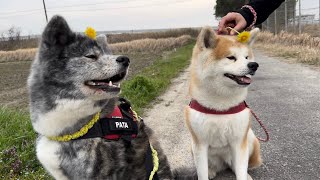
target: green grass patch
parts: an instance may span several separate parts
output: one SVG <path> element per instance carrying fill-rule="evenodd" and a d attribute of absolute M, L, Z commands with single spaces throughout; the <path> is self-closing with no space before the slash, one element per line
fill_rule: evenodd
<path fill-rule="evenodd" d="M 33 129 L 30 121 L 29 112 L 15 110 L 4 108 L 0 108 L 0 175 L 0 179 L 52 179 L 45 171 L 36 158 L 35 151 L 35 142 L 37 136 Z M 163 58 L 157 60 L 150 66 L 146 68 L 129 80 L 124 82 L 122 85 L 122 95 L 131 101 L 135 110 L 139 113 L 142 113 L 142 109 L 146 107 L 153 100 L 167 89 L 172 79 L 177 76 L 180 72 L 186 68 L 190 61 L 194 42 L 177 49 L 178 50 Z"/>
<path fill-rule="evenodd" d="M 32 128 L 28 112 L 22 111 L 16 111 L 5 108 L 0 108 L 0 138 L 0 179 L 48 179 L 48 176 L 43 169 L 37 160 L 35 156 L 35 149 L 34 147 L 36 139 L 36 134 Z"/>
<path fill-rule="evenodd" d="M 192 49 L 194 45 L 194 41 L 186 46 L 182 47 L 178 49 L 167 57 L 158 60 L 150 66 L 146 68 L 136 76 L 122 84 L 122 91 L 121 96 L 125 97 L 131 102 L 133 107 L 139 114 L 143 113 L 143 108 L 150 104 L 150 102 L 154 100 L 168 88 L 171 82 L 172 78 L 176 77 L 177 75 L 189 65 L 192 53 Z"/>

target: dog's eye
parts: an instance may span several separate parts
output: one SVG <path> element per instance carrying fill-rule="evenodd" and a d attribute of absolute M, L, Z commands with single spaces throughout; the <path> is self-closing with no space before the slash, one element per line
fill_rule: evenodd
<path fill-rule="evenodd" d="M 230 59 L 228 60 L 232 60 L 236 61 L 236 57 L 234 56 L 230 56 L 226 58 Z"/>
<path fill-rule="evenodd" d="M 248 59 L 250 57 L 246 56 L 245 58 Z"/>
<path fill-rule="evenodd" d="M 89 54 L 84 56 L 87 58 L 94 59 L 97 59 L 97 56 L 93 54 Z"/>

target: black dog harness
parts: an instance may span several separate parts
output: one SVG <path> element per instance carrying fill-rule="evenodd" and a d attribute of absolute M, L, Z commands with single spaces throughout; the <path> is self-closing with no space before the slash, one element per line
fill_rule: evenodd
<path fill-rule="evenodd" d="M 79 139 L 84 139 L 100 137 L 109 140 L 116 140 L 123 139 L 129 142 L 134 138 L 136 138 L 138 133 L 138 117 L 135 117 L 130 104 L 126 99 L 120 98 L 119 100 L 120 104 L 119 105 L 115 107 L 114 111 L 109 115 L 105 117 L 100 118 L 98 122 L 95 123 L 93 127 L 89 129 L 87 133 L 83 136 L 78 138 Z"/>
<path fill-rule="evenodd" d="M 131 108 L 130 102 L 123 98 L 119 98 L 119 105 L 115 107 L 115 108 L 111 115 L 101 118 L 94 124 L 92 128 L 90 128 L 86 134 L 76 139 L 83 139 L 94 138 L 99 137 L 108 140 L 116 141 L 122 139 L 128 147 L 131 145 L 131 140 L 137 137 L 138 133 L 138 122 L 143 120 L 135 115 L 135 112 Z M 152 147 L 149 143 L 146 155 L 145 164 L 147 173 L 146 174 L 146 179 L 149 180 L 151 174 L 154 169 L 154 159 L 152 149 Z M 152 179 L 154 180 L 158 180 L 157 172 L 155 172 Z"/>

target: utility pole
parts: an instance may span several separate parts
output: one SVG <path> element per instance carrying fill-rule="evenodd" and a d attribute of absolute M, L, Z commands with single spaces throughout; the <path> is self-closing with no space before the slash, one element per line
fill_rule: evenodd
<path fill-rule="evenodd" d="M 45 0 L 43 0 L 43 4 L 45 13 L 46 21 L 48 23 L 47 10 L 46 12 Z"/>
<path fill-rule="evenodd" d="M 288 22 L 286 21 L 288 20 L 287 16 L 288 18 L 287 13 L 287 0 L 285 0 L 285 30 L 287 33 L 288 29 Z"/>
<path fill-rule="evenodd" d="M 301 0 L 299 0 L 299 34 L 301 34 Z"/>
<path fill-rule="evenodd" d="M 294 6 L 293 9 L 293 32 L 296 33 L 296 6 Z"/>
<path fill-rule="evenodd" d="M 319 5 L 318 3 L 319 7 L 319 17 L 318 18 L 319 22 L 318 22 L 320 26 L 320 0 L 319 1 Z"/>
<path fill-rule="evenodd" d="M 277 10 L 275 10 L 274 13 L 274 32 L 276 36 L 277 33 Z"/>

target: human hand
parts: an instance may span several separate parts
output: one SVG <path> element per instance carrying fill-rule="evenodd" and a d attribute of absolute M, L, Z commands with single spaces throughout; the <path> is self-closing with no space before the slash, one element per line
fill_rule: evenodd
<path fill-rule="evenodd" d="M 227 30 L 226 27 L 230 27 L 236 30 L 236 31 L 240 31 L 244 30 L 247 25 L 247 23 L 243 16 L 240 13 L 232 12 L 230 13 L 229 13 L 220 20 L 218 28 L 218 34 L 224 34 L 231 35 L 235 35 L 236 32 Z"/>

